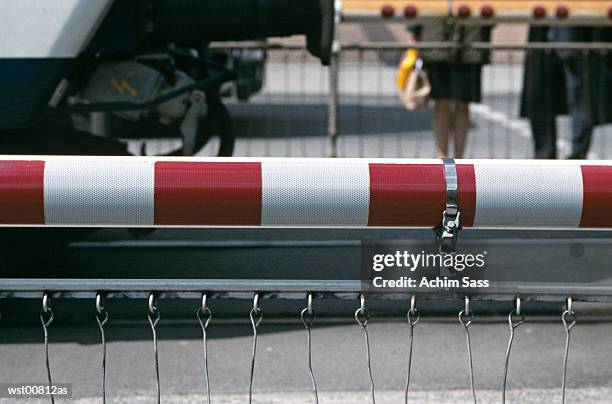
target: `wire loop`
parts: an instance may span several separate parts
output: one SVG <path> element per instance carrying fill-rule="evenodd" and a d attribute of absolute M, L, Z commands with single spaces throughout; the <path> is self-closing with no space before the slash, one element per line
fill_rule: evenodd
<path fill-rule="evenodd" d="M 362 328 L 366 327 L 370 317 L 368 309 L 365 306 L 365 297 L 362 293 L 360 296 L 360 306 L 355 312 L 354 316 L 356 321 L 359 325 Z"/>
<path fill-rule="evenodd" d="M 312 354 L 311 331 L 312 324 L 314 317 L 314 312 L 312 306 L 312 293 L 308 293 L 307 298 L 307 307 L 301 310 L 300 316 L 307 333 L 307 359 L 307 365 L 309 373 L 311 380 L 313 391 L 315 404 L 319 404 L 318 394 L 318 390 L 312 366 Z"/>
<path fill-rule="evenodd" d="M 411 298 L 410 308 L 408 312 L 407 313 L 407 318 L 411 328 L 412 328 L 418 323 L 420 319 L 420 315 L 417 309 L 416 308 L 415 301 L 415 297 L 414 294 Z"/>
<path fill-rule="evenodd" d="M 470 379 L 470 383 L 473 400 L 474 404 L 477 404 L 477 399 L 475 389 L 473 363 L 470 338 L 469 327 L 474 320 L 474 316 L 472 311 L 470 308 L 470 300 L 467 295 L 465 298 L 465 308 L 459 312 L 458 317 L 459 322 L 463 327 L 465 331 L 466 335 L 466 341 L 468 357 L 468 367 Z"/>
<path fill-rule="evenodd" d="M 515 329 L 519 326 L 523 324 L 525 320 L 525 316 L 522 312 L 521 305 L 521 299 L 517 297 L 515 301 L 514 308 L 510 312 L 508 316 L 508 323 L 511 331 Z"/>
<path fill-rule="evenodd" d="M 50 298 L 47 292 L 44 292 L 42 298 L 42 310 L 46 313 L 48 312 L 49 308 L 49 304 Z"/>
<path fill-rule="evenodd" d="M 54 313 L 50 306 L 49 306 L 45 312 L 44 308 L 40 313 L 40 317 L 43 327 L 47 328 L 48 327 L 50 326 L 54 319 Z"/>
<path fill-rule="evenodd" d="M 157 403 L 160 404 L 161 400 L 159 366 L 158 347 L 157 338 L 156 327 L 160 319 L 160 313 L 156 301 L 156 297 L 154 293 L 150 293 L 148 301 L 148 313 L 147 317 L 149 321 L 151 327 L 153 339 L 155 360 L 156 387 Z"/>
<path fill-rule="evenodd" d="M 258 332 L 258 328 L 260 324 L 263 319 L 263 313 L 259 306 L 259 293 L 255 292 L 253 300 L 253 307 L 249 314 L 251 322 L 253 334 L 252 354 L 251 361 L 250 373 L 249 392 L 249 404 L 252 403 L 253 384 L 254 378 L 254 374 L 256 359 L 257 342 Z"/>
<path fill-rule="evenodd" d="M 366 349 L 366 361 L 370 383 L 370 389 L 371 403 L 375 404 L 375 389 L 371 365 L 371 358 L 369 341 L 369 337 L 367 329 L 367 324 L 370 317 L 368 309 L 365 306 L 365 297 L 362 293 L 360 296 L 360 306 L 355 312 L 354 316 L 356 321 L 362 330 L 364 334 L 365 345 Z"/>
<path fill-rule="evenodd" d="M 48 328 L 52 323 L 54 319 L 54 313 L 50 305 L 50 298 L 47 292 L 44 292 L 42 298 L 42 308 L 40 312 L 40 320 L 43 328 L 44 334 L 45 363 L 47 375 L 48 385 L 51 391 L 52 383 L 52 379 L 50 367 L 49 356 L 49 345 Z M 50 399 L 51 403 L 54 404 L 55 402 L 53 393 L 50 393 Z M 47 316 L 47 319 L 44 318 Z"/>
<path fill-rule="evenodd" d="M 565 395 L 566 389 L 567 363 L 568 361 L 571 331 L 576 324 L 577 318 L 572 306 L 572 297 L 567 297 L 565 302 L 566 304 L 566 309 L 562 313 L 562 322 L 564 326 L 566 334 L 566 338 L 565 345 L 563 362 L 562 385 L 562 403 L 565 404 L 566 393 Z"/>
<path fill-rule="evenodd" d="M 313 298 L 312 293 L 308 293 L 307 296 L 307 309 L 309 314 L 312 314 L 313 312 Z"/>
<path fill-rule="evenodd" d="M 571 331 L 571 329 L 575 326 L 577 318 L 572 306 L 573 306 L 572 298 L 568 297 L 566 300 L 566 310 L 562 314 L 562 321 L 567 331 Z"/>
<path fill-rule="evenodd" d="M 212 318 L 212 312 L 208 306 L 207 308 L 207 294 L 203 292 L 201 299 L 201 306 L 197 309 L 196 315 L 202 330 L 203 352 L 204 374 L 204 380 L 206 389 L 207 399 L 207 403 L 210 404 L 211 400 L 210 386 L 208 366 L 207 339 L 207 328 Z"/>
<path fill-rule="evenodd" d="M 410 308 L 407 313 L 407 317 L 409 325 L 409 332 L 410 340 L 409 344 L 408 361 L 408 365 L 406 379 L 404 399 L 404 403 L 407 404 L 408 402 L 408 395 L 410 383 L 413 347 L 414 327 L 418 322 L 420 318 L 419 312 L 416 308 L 415 300 L 417 300 L 413 294 L 410 301 Z"/>
<path fill-rule="evenodd" d="M 308 292 L 307 299 L 307 306 L 303 309 L 301 310 L 300 315 L 302 321 L 305 327 L 308 329 L 310 328 L 314 319 L 314 313 L 312 303 L 312 294 Z"/>
<path fill-rule="evenodd" d="M 196 313 L 199 322 L 204 331 L 208 326 L 212 318 L 212 312 L 208 306 L 207 308 L 207 295 L 203 293 L 201 300 L 201 305 L 198 309 Z"/>
<path fill-rule="evenodd" d="M 100 330 L 101 337 L 102 353 L 102 400 L 103 404 L 106 404 L 106 343 L 105 332 L 104 327 L 108 321 L 109 317 L 108 313 L 104 307 L 103 297 L 101 293 L 96 293 L 96 319 L 98 326 Z"/>
<path fill-rule="evenodd" d="M 96 296 L 96 319 L 98 323 L 99 327 L 104 327 L 108 321 L 109 317 L 109 313 L 105 310 L 104 305 L 104 299 L 101 293 L 97 293 Z"/>
<path fill-rule="evenodd" d="M 515 307 L 514 305 L 515 313 L 519 316 L 521 316 L 522 312 L 521 305 L 521 299 L 520 297 L 516 297 L 515 302 Z"/>
<path fill-rule="evenodd" d="M 504 372 L 502 386 L 502 404 L 505 404 L 506 400 L 506 395 L 507 379 L 510 355 L 511 350 L 514 337 L 514 333 L 515 329 L 524 323 L 525 317 L 521 309 L 521 299 L 517 297 L 513 308 L 508 315 L 508 321 L 510 332 L 505 358 L 504 367 Z"/>
<path fill-rule="evenodd" d="M 255 293 L 254 297 L 254 301 L 252 310 L 250 312 L 250 317 L 253 327 L 256 329 L 259 325 L 263 319 L 263 313 L 261 309 L 259 307 L 259 293 Z"/>

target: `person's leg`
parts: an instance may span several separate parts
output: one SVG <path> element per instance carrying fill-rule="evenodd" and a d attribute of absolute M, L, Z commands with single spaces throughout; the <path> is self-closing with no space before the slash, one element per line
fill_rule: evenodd
<path fill-rule="evenodd" d="M 589 83 L 586 82 L 584 72 L 584 61 L 580 55 L 576 55 L 565 60 L 563 64 L 568 88 L 569 107 L 572 119 L 572 150 L 569 159 L 585 159 L 589 150 L 592 136 L 593 127 L 592 120 L 590 115 L 588 87 Z"/>
<path fill-rule="evenodd" d="M 588 116 L 588 112 L 581 108 L 576 108 L 572 113 L 572 152 L 568 158 L 573 159 L 586 159 L 590 146 L 592 136 L 593 128 L 590 117 Z"/>
<path fill-rule="evenodd" d="M 454 134 L 454 157 L 459 159 L 463 158 L 469 125 L 469 106 L 468 102 L 456 101 L 454 103 L 454 120 L 453 124 Z"/>
<path fill-rule="evenodd" d="M 436 153 L 438 158 L 448 158 L 448 149 L 450 126 L 450 101 L 446 99 L 435 99 L 434 103 L 432 119 L 432 125 L 436 139 Z"/>
<path fill-rule="evenodd" d="M 556 125 L 556 118 L 554 114 L 538 111 L 538 113 L 531 114 L 530 121 L 534 144 L 535 154 L 535 159 L 556 159 L 557 155 L 556 142 L 557 138 Z"/>

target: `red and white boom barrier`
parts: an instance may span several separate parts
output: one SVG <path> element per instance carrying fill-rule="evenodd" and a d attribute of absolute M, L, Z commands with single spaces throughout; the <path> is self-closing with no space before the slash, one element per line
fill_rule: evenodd
<path fill-rule="evenodd" d="M 0 156 L 0 225 L 92 226 L 327 226 L 331 227 L 374 226 L 432 227 L 440 224 L 447 199 L 447 175 L 442 160 L 346 159 L 325 159 L 267 158 L 263 159 L 108 157 Z M 458 160 L 455 165 L 459 208 L 462 227 L 513 227 L 612 228 L 612 161 L 474 160 Z"/>

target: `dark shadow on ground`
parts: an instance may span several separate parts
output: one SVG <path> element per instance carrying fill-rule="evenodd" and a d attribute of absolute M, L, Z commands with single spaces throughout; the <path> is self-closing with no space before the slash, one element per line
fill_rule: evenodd
<path fill-rule="evenodd" d="M 276 138 L 295 137 L 319 137 L 327 135 L 327 104 L 306 104 L 302 105 L 277 103 L 271 104 L 249 103 L 247 104 L 232 104 L 228 106 L 235 125 L 235 133 L 240 137 Z M 360 134 L 403 133 L 421 132 L 431 130 L 431 113 L 429 109 L 413 112 L 409 111 L 399 105 L 376 105 L 344 104 L 339 107 L 339 120 L 338 124 L 340 133 Z"/>

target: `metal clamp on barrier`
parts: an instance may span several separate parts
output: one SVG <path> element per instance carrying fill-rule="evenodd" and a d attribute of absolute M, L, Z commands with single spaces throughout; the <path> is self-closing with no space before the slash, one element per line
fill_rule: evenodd
<path fill-rule="evenodd" d="M 445 209 L 442 216 L 442 226 L 436 229 L 440 253 L 452 253 L 456 252 L 456 248 L 458 233 L 460 229 L 460 215 L 458 203 L 458 180 L 456 167 L 454 159 L 443 159 L 446 190 L 446 200 Z"/>

